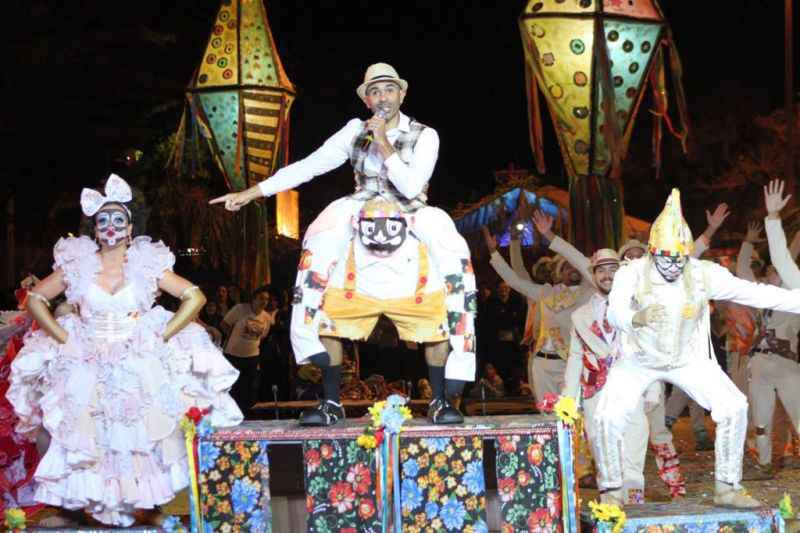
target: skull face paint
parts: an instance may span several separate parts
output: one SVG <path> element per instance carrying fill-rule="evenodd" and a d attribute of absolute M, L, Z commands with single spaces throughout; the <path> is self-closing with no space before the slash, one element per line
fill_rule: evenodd
<path fill-rule="evenodd" d="M 386 256 L 390 255 L 400 248 L 406 240 L 407 234 L 407 224 L 405 219 L 401 217 L 380 217 L 376 218 L 360 218 L 358 227 L 361 243 L 374 254 L 380 256 Z"/>
<path fill-rule="evenodd" d="M 671 283 L 677 280 L 681 275 L 688 261 L 688 256 L 668 256 L 656 255 L 653 256 L 655 267 L 665 281 Z"/>
<path fill-rule="evenodd" d="M 123 242 L 129 235 L 129 218 L 127 212 L 121 208 L 111 207 L 100 211 L 95 216 L 95 235 L 99 241 L 109 247 L 114 247 Z"/>

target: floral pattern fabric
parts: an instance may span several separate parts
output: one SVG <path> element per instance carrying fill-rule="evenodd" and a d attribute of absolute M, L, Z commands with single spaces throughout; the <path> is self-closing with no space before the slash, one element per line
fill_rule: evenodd
<path fill-rule="evenodd" d="M 307 532 L 312 533 L 354 533 L 358 532 L 377 533 L 382 529 L 376 498 L 375 474 L 376 469 L 375 452 L 358 446 L 354 439 L 324 439 L 304 441 L 303 446 L 305 469 L 306 504 L 308 513 Z"/>
<path fill-rule="evenodd" d="M 410 533 L 446 532 L 487 533 L 485 486 L 483 466 L 483 440 L 479 437 L 434 438 L 400 437 L 401 498 L 403 531 Z"/>
<path fill-rule="evenodd" d="M 511 435 L 498 437 L 496 445 L 497 453 L 496 461 L 498 492 L 501 503 L 501 520 L 503 533 L 525 532 L 546 533 L 563 531 L 562 518 L 561 484 L 558 440 L 554 432 L 526 435 Z"/>
<path fill-rule="evenodd" d="M 782 530 L 783 521 L 777 509 L 727 510 L 717 507 L 712 507 L 688 501 L 682 502 L 652 503 L 626 508 L 627 517 L 624 527 L 625 533 L 767 533 Z M 584 527 L 584 531 L 590 531 L 596 533 L 611 533 L 613 524 L 594 521 L 589 511 L 583 511 L 582 516 L 583 523 L 591 527 Z"/>
<path fill-rule="evenodd" d="M 268 446 L 267 441 L 219 441 L 201 440 L 198 446 L 198 459 L 200 502 L 204 525 L 204 533 L 236 533 L 240 532 L 261 533 L 270 533 L 272 520 L 270 506 Z"/>

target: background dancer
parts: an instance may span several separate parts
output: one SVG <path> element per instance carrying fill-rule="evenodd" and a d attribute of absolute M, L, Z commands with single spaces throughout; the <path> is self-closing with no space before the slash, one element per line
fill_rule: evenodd
<path fill-rule="evenodd" d="M 775 287 L 752 283 L 736 278 L 726 269 L 711 262 L 691 258 L 693 245 L 691 232 L 682 215 L 678 190 L 674 189 L 662 212 L 651 227 L 648 255 L 624 265 L 617 273 L 609 299 L 608 323 L 620 330 L 619 360 L 612 368 L 600 397 L 596 415 L 599 435 L 595 457 L 600 475 L 601 500 L 623 504 L 623 436 L 639 398 L 654 381 L 667 381 L 682 388 L 703 407 L 710 409 L 712 418 L 717 423 L 715 504 L 742 508 L 757 507 L 761 505 L 740 487 L 744 442 L 747 425 L 747 400 L 720 367 L 710 352 L 708 300 L 728 300 L 757 307 L 800 313 L 800 291 L 789 291 Z"/>

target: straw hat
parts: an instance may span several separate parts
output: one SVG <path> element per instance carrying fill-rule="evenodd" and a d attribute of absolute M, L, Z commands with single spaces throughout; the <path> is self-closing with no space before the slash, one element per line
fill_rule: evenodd
<path fill-rule="evenodd" d="M 362 100 L 366 100 L 366 90 L 369 85 L 373 83 L 385 81 L 391 81 L 397 83 L 404 92 L 408 87 L 406 80 L 400 78 L 396 70 L 390 65 L 386 63 L 376 63 L 369 66 L 365 73 L 363 82 L 356 90 L 357 94 Z"/>
<path fill-rule="evenodd" d="M 590 262 L 589 273 L 592 274 L 596 268 L 604 265 L 611 264 L 619 265 L 620 261 L 620 258 L 616 251 L 612 249 L 604 248 L 596 251 L 591 257 Z"/>
<path fill-rule="evenodd" d="M 640 248 L 643 252 L 647 252 L 647 246 L 643 243 L 636 239 L 630 239 L 624 243 L 622 247 L 618 250 L 618 255 L 620 259 L 624 259 L 626 253 L 631 249 Z"/>

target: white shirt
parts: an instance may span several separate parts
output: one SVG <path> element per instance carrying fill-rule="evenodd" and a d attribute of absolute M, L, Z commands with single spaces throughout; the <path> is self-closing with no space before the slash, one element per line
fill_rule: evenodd
<path fill-rule="evenodd" d="M 432 127 L 426 127 L 420 134 L 413 151 L 412 161 L 404 162 L 396 152 L 384 160 L 375 142 L 370 145 L 368 154 L 364 162 L 364 171 L 369 175 L 379 175 L 389 180 L 402 195 L 409 199 L 417 197 L 424 189 L 431 177 L 438 157 L 439 139 L 437 132 Z M 296 187 L 311 180 L 315 177 L 336 169 L 350 158 L 354 139 L 364 130 L 364 121 L 356 118 L 351 120 L 341 129 L 323 143 L 324 144 L 305 158 L 280 169 L 271 177 L 259 183 L 259 187 L 263 196 L 270 196 Z M 389 142 L 393 145 L 401 133 L 410 132 L 410 118 L 400 112 L 398 126 L 385 132 Z"/>
<path fill-rule="evenodd" d="M 257 314 L 253 313 L 250 303 L 236 304 L 225 316 L 223 321 L 232 327 L 224 352 L 237 357 L 257 357 L 260 352 L 260 344 L 262 339 L 266 337 L 275 321 L 275 313 L 270 313 L 264 310 Z"/>
<path fill-rule="evenodd" d="M 530 280 L 524 279 L 513 271 L 498 252 L 492 253 L 490 263 L 502 279 L 512 288 L 532 300 L 537 301 L 540 319 L 540 329 L 543 334 L 538 337 L 534 350 L 551 353 L 558 353 L 565 359 L 568 354 L 569 333 L 572 325 L 571 315 L 574 310 L 588 301 L 595 292 L 586 267 L 590 261 L 560 237 L 556 237 L 550 244 L 550 249 L 583 268 L 576 267 L 583 276 L 583 282 L 578 286 L 568 287 L 564 285 L 537 284 Z"/>
<path fill-rule="evenodd" d="M 759 308 L 767 308 L 794 313 L 800 313 L 800 289 L 791 291 L 768 285 L 749 282 L 735 277 L 726 269 L 712 262 L 691 258 L 688 263 L 693 279 L 693 296 L 688 300 L 683 277 L 671 283 L 665 281 L 645 256 L 622 266 L 616 274 L 609 298 L 608 319 L 612 327 L 621 330 L 623 355 L 637 356 L 642 364 L 653 367 L 675 367 L 685 365 L 694 357 L 710 358 L 708 300 L 724 300 Z M 632 320 L 637 311 L 655 303 L 665 306 L 667 316 L 661 328 L 657 330 L 648 326 L 634 328 Z M 643 276 L 650 276 L 651 293 L 641 296 L 646 299 L 640 302 L 638 293 Z"/>

